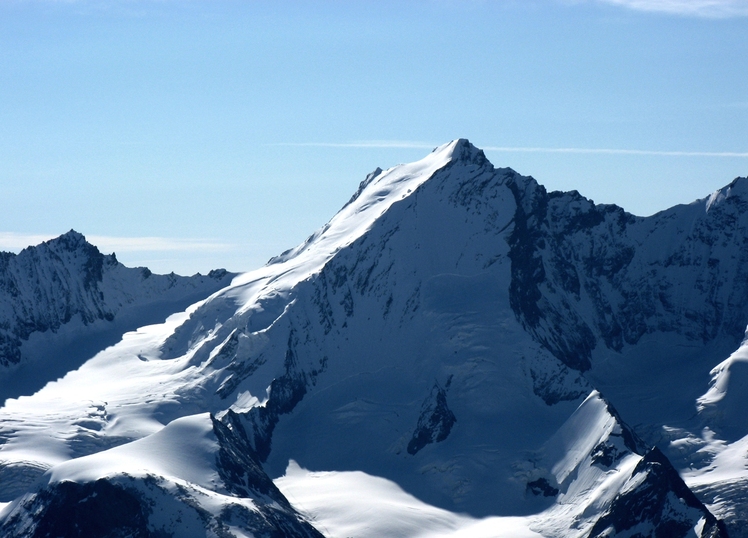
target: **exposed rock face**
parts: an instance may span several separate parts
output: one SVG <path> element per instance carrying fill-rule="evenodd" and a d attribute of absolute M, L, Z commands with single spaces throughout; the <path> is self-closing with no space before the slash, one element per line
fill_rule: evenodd
<path fill-rule="evenodd" d="M 147 527 L 147 509 L 136 490 L 113 484 L 105 478 L 92 483 L 78 484 L 74 482 L 65 482 L 41 491 L 23 503 L 23 512 L 14 514 L 7 518 L 2 527 L 3 535 L 11 537 L 33 537 L 56 536 L 76 537 L 99 536 L 129 536 L 140 538 L 152 536 Z"/>
<path fill-rule="evenodd" d="M 454 413 L 448 408 L 445 388 L 436 383 L 422 406 L 417 425 L 412 437 L 407 447 L 407 452 L 414 455 L 428 444 L 444 441 L 448 436 L 456 420 Z M 446 390 L 450 386 L 451 377 L 447 382 Z"/>
<path fill-rule="evenodd" d="M 518 203 L 514 229 L 510 236 L 512 267 L 511 305 L 530 332 L 568 366 L 583 371 L 590 368 L 592 350 L 600 344 L 618 352 L 626 345 L 636 345 L 644 335 L 656 332 L 674 332 L 692 341 L 706 343 L 720 336 L 738 344 L 742 338 L 748 318 L 747 230 L 748 226 L 748 178 L 739 178 L 707 200 L 673 208 L 648 218 L 635 217 L 613 205 L 597 205 L 576 193 L 547 192 L 532 179 L 517 176 L 508 184 Z"/>

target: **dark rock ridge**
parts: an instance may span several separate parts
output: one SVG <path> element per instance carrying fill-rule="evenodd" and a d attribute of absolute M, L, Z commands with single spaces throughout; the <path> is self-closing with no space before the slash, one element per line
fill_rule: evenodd
<path fill-rule="evenodd" d="M 74 482 L 64 482 L 43 490 L 25 500 L 22 505 L 23 512 L 12 515 L 5 520 L 1 529 L 4 536 L 38 538 L 53 536 L 62 536 L 74 538 L 114 536 L 130 536 L 134 538 L 147 538 L 152 536 L 147 527 L 147 507 L 142 503 L 139 491 L 114 484 L 107 480 L 101 479 L 95 482 L 79 484 Z"/>
<path fill-rule="evenodd" d="M 3 521 L 0 531 L 6 538 L 41 538 L 61 536 L 68 538 L 100 538 L 117 537 L 144 538 L 179 538 L 185 536 L 216 536 L 228 538 L 235 536 L 230 527 L 238 528 L 255 536 L 264 536 L 298 538 L 322 538 L 322 534 L 296 512 L 277 489 L 267 495 L 260 494 L 248 483 L 250 490 L 243 488 L 243 494 L 235 497 L 253 500 L 253 509 L 239 502 L 229 504 L 217 515 L 202 507 L 199 501 L 205 495 L 187 486 L 172 483 L 157 476 L 136 477 L 124 474 L 91 482 L 80 483 L 67 481 L 53 484 L 21 499 Z M 262 472 L 257 490 L 264 490 L 272 481 Z M 165 506 L 169 508 L 168 517 L 164 517 Z"/>
<path fill-rule="evenodd" d="M 545 497 L 553 497 L 557 496 L 559 492 L 558 488 L 554 487 L 549 483 L 548 479 L 542 477 L 535 480 L 529 481 L 527 484 L 527 491 L 535 495 L 542 495 Z"/>

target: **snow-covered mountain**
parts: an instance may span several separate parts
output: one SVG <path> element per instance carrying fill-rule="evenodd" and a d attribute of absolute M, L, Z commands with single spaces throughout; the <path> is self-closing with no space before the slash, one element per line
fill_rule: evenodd
<path fill-rule="evenodd" d="M 264 536 L 636 536 L 746 536 L 748 489 L 748 402 L 742 393 L 746 347 L 741 346 L 748 318 L 748 278 L 743 274 L 748 236 L 748 179 L 738 179 L 709 198 L 640 219 L 615 206 L 597 206 L 577 193 L 549 193 L 532 178 L 493 165 L 465 139 L 439 147 L 421 161 L 370 173 L 346 206 L 307 241 L 160 324 L 143 326 L 32 395 L 7 400 L 0 413 L 0 502 L 7 503 L 0 517 L 0 528 L 5 536 Z M 114 509 L 122 518 L 101 518 Z"/>
<path fill-rule="evenodd" d="M 77 367 L 101 349 L 118 341 L 125 332 L 146 324 L 163 321 L 169 314 L 180 311 L 228 284 L 234 275 L 222 270 L 211 271 L 207 276 L 154 275 L 146 268 L 128 268 L 118 262 L 114 254 L 104 255 L 82 235 L 72 230 L 58 238 L 25 249 L 18 254 L 0 251 L 0 395 L 0 399 L 34 393 L 46 383 Z"/>

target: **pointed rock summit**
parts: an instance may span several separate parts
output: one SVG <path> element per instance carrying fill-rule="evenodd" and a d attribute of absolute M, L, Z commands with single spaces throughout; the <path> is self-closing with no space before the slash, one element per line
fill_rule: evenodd
<path fill-rule="evenodd" d="M 488 160 L 483 151 L 475 146 L 466 139 L 461 138 L 454 141 L 447 145 L 452 147 L 452 160 L 464 163 L 474 164 L 480 166 L 487 164 Z"/>

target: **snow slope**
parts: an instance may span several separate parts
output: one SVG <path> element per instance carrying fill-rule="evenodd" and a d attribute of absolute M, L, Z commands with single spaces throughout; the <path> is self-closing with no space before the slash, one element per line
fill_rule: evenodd
<path fill-rule="evenodd" d="M 711 198 L 642 220 L 614 206 L 597 206 L 577 193 L 548 193 L 533 179 L 494 166 L 464 139 L 437 148 L 422 161 L 370 173 L 349 203 L 309 240 L 161 324 L 142 327 L 34 394 L 7 401 L 0 411 L 0 487 L 7 505 L 0 518 L 8 536 L 61 528 L 58 508 L 88 498 L 97 487 L 131 511 L 141 533 L 180 533 L 176 520 L 203 521 L 199 535 L 248 535 L 273 528 L 307 536 L 319 531 L 329 536 L 422 535 L 632 536 L 667 532 L 674 536 L 725 536 L 725 529 L 703 505 L 704 501 L 737 536 L 745 520 L 742 475 L 718 473 L 743 463 L 738 444 L 747 432 L 730 419 L 730 432 L 705 410 L 719 398 L 709 391 L 710 371 L 739 346 L 748 318 L 748 280 L 743 277 L 745 180 L 737 180 Z M 200 441 L 179 458 L 172 454 L 188 438 Z M 714 391 L 733 390 L 717 378 Z M 257 526 L 257 509 L 268 526 Z M 230 488 L 243 475 L 242 488 Z"/>
<path fill-rule="evenodd" d="M 4 511 L 3 536 L 102 536 L 124 532 L 139 536 L 174 536 L 187 537 L 232 535 L 232 526 L 241 529 L 238 536 L 281 532 L 285 536 L 315 537 L 320 535 L 299 517 L 269 479 L 247 459 L 233 450 L 231 437 L 207 413 L 176 419 L 156 433 L 123 445 L 55 465 L 46 473 L 35 491 L 11 502 Z M 233 472 L 241 467 L 241 473 Z"/>

